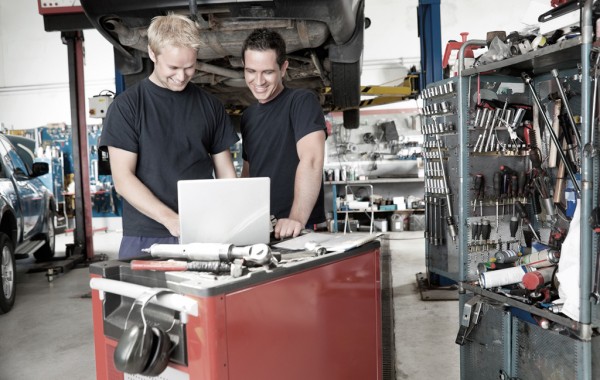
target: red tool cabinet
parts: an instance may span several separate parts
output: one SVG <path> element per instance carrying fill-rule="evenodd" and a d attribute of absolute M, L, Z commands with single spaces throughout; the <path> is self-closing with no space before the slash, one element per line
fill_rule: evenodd
<path fill-rule="evenodd" d="M 376 380 L 382 378 L 381 320 L 379 243 L 375 241 L 346 252 L 314 257 L 309 253 L 285 255 L 280 266 L 269 270 L 257 269 L 239 278 L 190 272 L 131 271 L 127 262 L 115 261 L 97 263 L 90 266 L 92 283 L 108 278 L 112 284 L 133 284 L 145 287 L 169 288 L 197 303 L 197 316 L 170 310 L 157 304 L 147 305 L 146 319 L 167 329 L 175 346 L 168 369 L 158 378 L 164 379 L 257 380 L 353 380 Z M 139 375 L 128 376 L 116 370 L 113 363 L 113 353 L 126 321 L 134 323 L 136 313 L 131 311 L 133 299 L 124 295 L 114 294 L 93 284 L 92 296 L 97 379 L 144 378 Z"/>

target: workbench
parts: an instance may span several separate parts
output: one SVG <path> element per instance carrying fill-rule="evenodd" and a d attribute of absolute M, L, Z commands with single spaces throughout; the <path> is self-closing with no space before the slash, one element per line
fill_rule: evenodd
<path fill-rule="evenodd" d="M 269 268 L 253 268 L 240 277 L 193 272 L 132 271 L 128 262 L 120 261 L 99 262 L 91 265 L 92 298 L 97 379 L 144 378 L 137 375 L 127 375 L 116 370 L 113 361 L 114 351 L 126 323 L 140 322 L 139 313 L 132 311 L 133 293 L 116 294 L 131 284 L 145 288 L 167 288 L 183 296 L 194 307 L 181 311 L 170 310 L 159 302 L 170 295 L 161 296 L 146 306 L 145 315 L 150 324 L 162 326 L 175 344 L 168 367 L 161 375 L 161 379 L 259 380 L 276 379 L 297 380 L 342 379 L 347 380 L 382 379 L 380 245 L 377 240 L 345 252 L 314 256 L 314 251 L 283 253 L 279 265 Z M 110 280 L 111 287 L 98 290 L 103 280 Z"/>

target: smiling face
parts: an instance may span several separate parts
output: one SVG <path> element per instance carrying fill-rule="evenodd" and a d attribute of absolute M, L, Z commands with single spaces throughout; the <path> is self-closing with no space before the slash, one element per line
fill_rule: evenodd
<path fill-rule="evenodd" d="M 195 73 L 195 69 L 197 53 L 193 48 L 186 47 L 166 46 L 162 50 L 158 55 L 152 49 L 148 49 L 150 58 L 154 63 L 154 70 L 149 79 L 158 86 L 174 91 L 182 91 L 190 81 Z"/>
<path fill-rule="evenodd" d="M 276 54 L 275 50 L 268 50 L 262 51 L 249 49 L 244 52 L 244 74 L 246 83 L 256 99 L 261 103 L 267 103 L 276 97 L 283 89 L 283 78 L 289 63 L 286 60 L 281 67 L 277 63 Z"/>

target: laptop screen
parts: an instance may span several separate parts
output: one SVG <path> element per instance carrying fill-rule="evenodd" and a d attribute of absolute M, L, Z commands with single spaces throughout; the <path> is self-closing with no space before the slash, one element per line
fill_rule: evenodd
<path fill-rule="evenodd" d="M 268 244 L 270 240 L 270 179 L 266 177 L 249 178 L 214 179 L 196 180 L 178 180 L 178 200 L 181 237 L 180 244 L 197 243 L 215 243 L 232 244 L 240 246 L 262 243 Z"/>

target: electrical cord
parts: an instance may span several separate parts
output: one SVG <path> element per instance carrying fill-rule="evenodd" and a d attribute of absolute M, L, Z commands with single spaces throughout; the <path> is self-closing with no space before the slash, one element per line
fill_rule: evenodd
<path fill-rule="evenodd" d="M 103 89 L 105 90 L 100 91 L 98 95 L 96 96 L 101 96 L 105 95 L 108 96 L 113 97 L 115 96 L 115 92 L 112 91 L 107 89 Z"/>

